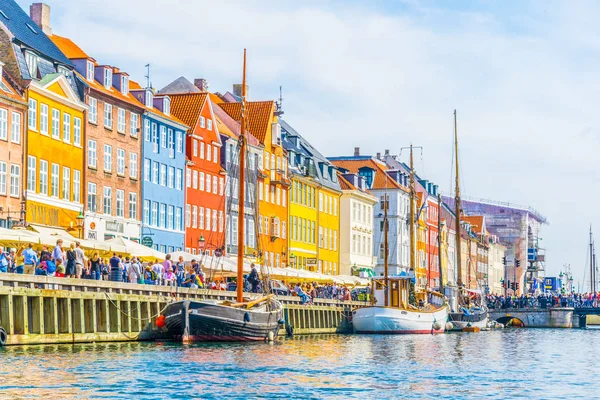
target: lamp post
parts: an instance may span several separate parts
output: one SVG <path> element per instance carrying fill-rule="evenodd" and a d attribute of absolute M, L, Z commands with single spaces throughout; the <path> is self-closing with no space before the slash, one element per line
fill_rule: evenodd
<path fill-rule="evenodd" d="M 296 255 L 295 257 L 294 253 L 291 253 L 289 257 L 290 263 L 293 269 L 295 267 L 295 263 Z"/>
<path fill-rule="evenodd" d="M 82 211 L 80 211 L 80 213 L 76 216 L 76 220 L 79 232 L 79 239 L 83 239 L 83 229 L 85 221 L 85 216 L 84 216 Z"/>
<path fill-rule="evenodd" d="M 204 237 L 202 234 L 198 240 L 198 246 L 200 250 L 202 255 L 204 255 L 204 251 L 206 242 Z"/>

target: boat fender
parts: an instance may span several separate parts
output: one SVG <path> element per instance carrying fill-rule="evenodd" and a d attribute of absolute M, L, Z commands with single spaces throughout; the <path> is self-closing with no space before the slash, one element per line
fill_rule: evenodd
<path fill-rule="evenodd" d="M 249 311 L 248 313 L 247 311 L 244 315 L 244 322 L 250 322 L 251 319 Z"/>
<path fill-rule="evenodd" d="M 269 331 L 268 334 L 268 339 L 267 337 L 268 342 L 273 342 L 274 340 L 274 335 L 273 331 Z"/>
<path fill-rule="evenodd" d="M 434 331 L 435 329 L 436 331 L 442 329 L 442 325 L 441 322 L 437 321 L 436 320 L 433 324 Z"/>
<path fill-rule="evenodd" d="M 447 322 L 445 325 L 445 329 L 448 331 L 452 330 L 454 328 L 454 324 L 453 326 L 452 322 Z"/>
<path fill-rule="evenodd" d="M 6 345 L 8 335 L 6 331 L 3 327 L 0 327 L 0 346 L 2 346 L 2 347 Z"/>
<path fill-rule="evenodd" d="M 287 337 L 293 337 L 294 332 L 293 331 L 293 327 L 289 324 L 288 323 L 285 327 Z"/>

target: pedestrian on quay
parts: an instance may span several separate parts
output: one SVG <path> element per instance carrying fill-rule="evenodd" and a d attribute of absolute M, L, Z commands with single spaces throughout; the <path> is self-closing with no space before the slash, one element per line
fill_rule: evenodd
<path fill-rule="evenodd" d="M 9 253 L 9 271 L 12 273 L 16 273 L 16 248 L 10 248 Z"/>
<path fill-rule="evenodd" d="M 26 250 L 23 251 L 24 263 L 24 273 L 29 275 L 33 275 L 35 273 L 35 269 L 38 263 L 38 256 L 37 252 L 33 250 L 33 243 L 29 243 Z"/>
<path fill-rule="evenodd" d="M 5 273 L 9 271 L 9 255 L 10 254 L 5 251 L 4 247 L 0 246 L 0 272 L 4 272 Z"/>
<path fill-rule="evenodd" d="M 66 255 L 67 261 L 67 263 L 65 271 L 65 276 L 69 278 L 74 278 L 76 275 L 76 258 L 75 243 L 71 243 L 70 247 L 67 251 Z"/>
<path fill-rule="evenodd" d="M 178 263 L 176 264 L 176 268 L 175 272 L 177 287 L 181 287 L 183 282 L 185 278 L 185 263 L 182 255 L 181 257 L 180 255 Z M 194 261 L 196 260 L 192 260 L 192 262 Z"/>
<path fill-rule="evenodd" d="M 153 265 L 152 264 L 152 269 L 156 274 L 157 278 L 154 280 L 156 285 L 161 285 L 162 281 L 162 277 L 164 272 L 164 267 L 162 263 L 160 263 L 156 258 L 155 261 Z"/>
<path fill-rule="evenodd" d="M 125 260 L 122 265 L 123 265 L 122 282 L 126 283 L 127 282 L 129 281 L 128 275 L 128 271 L 131 266 L 131 262 L 129 256 L 127 256 L 126 255 Z"/>
<path fill-rule="evenodd" d="M 170 268 L 165 272 L 164 279 L 164 285 L 172 287 L 175 286 L 176 282 L 176 277 L 174 273 L 173 274 L 173 269 L 172 267 L 168 267 Z"/>
<path fill-rule="evenodd" d="M 64 261 L 64 256 L 62 247 L 63 241 L 61 238 L 56 241 L 56 245 L 53 251 L 51 256 L 51 260 L 56 264 L 58 264 L 59 259 L 62 264 Z"/>
<path fill-rule="evenodd" d="M 154 285 L 156 284 L 157 276 L 156 272 L 152 269 L 152 266 L 148 265 L 147 265 L 144 272 L 144 283 L 147 285 Z"/>
<path fill-rule="evenodd" d="M 253 293 L 257 293 L 258 291 L 258 286 L 260 282 L 259 276 L 256 267 L 254 263 L 252 263 L 251 266 L 251 271 L 247 279 L 251 286 L 251 292 Z"/>
<path fill-rule="evenodd" d="M 128 278 L 130 283 L 142 283 L 144 282 L 140 282 L 141 276 L 142 276 L 140 263 L 138 261 L 136 257 L 132 257 L 131 263 L 129 268 L 128 271 Z"/>
<path fill-rule="evenodd" d="M 164 278 L 164 276 L 167 272 L 172 266 L 171 258 L 171 254 L 166 254 L 165 259 L 162 264 L 163 268 L 162 267 L 162 272 L 163 276 L 161 278 Z M 162 282 L 160 283 L 164 284 L 164 279 L 162 279 Z"/>
<path fill-rule="evenodd" d="M 85 254 L 81 248 L 81 245 L 79 241 L 76 241 L 75 244 L 75 274 L 76 278 L 81 279 L 84 268 L 86 264 L 85 260 L 86 260 Z"/>
<path fill-rule="evenodd" d="M 15 258 L 15 273 L 20 274 L 24 274 L 24 256 L 23 254 L 25 250 L 26 245 L 22 245 L 16 253 Z"/>
<path fill-rule="evenodd" d="M 90 277 L 90 279 L 95 280 L 100 280 L 101 278 L 102 259 L 99 256 L 99 254 L 96 250 L 89 261 L 88 265 L 88 269 Z"/>

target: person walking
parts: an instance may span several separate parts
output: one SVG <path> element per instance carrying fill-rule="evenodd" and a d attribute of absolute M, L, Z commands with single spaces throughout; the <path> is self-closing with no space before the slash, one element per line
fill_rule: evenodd
<path fill-rule="evenodd" d="M 101 276 L 101 263 L 102 261 L 100 257 L 98 252 L 95 252 L 89 261 L 88 269 L 90 273 L 90 279 L 96 280 L 100 280 Z"/>
<path fill-rule="evenodd" d="M 67 258 L 67 262 L 65 272 L 65 276 L 68 278 L 74 278 L 76 274 L 76 260 L 75 243 L 71 243 L 70 247 L 67 251 L 66 258 Z"/>
<path fill-rule="evenodd" d="M 133 257 L 127 272 L 128 278 L 130 283 L 142 283 L 144 282 L 140 282 L 141 272 L 141 267 L 139 263 L 136 258 L 137 257 Z"/>
<path fill-rule="evenodd" d="M 252 263 L 251 266 L 251 271 L 247 279 L 251 286 L 251 292 L 253 293 L 257 293 L 258 291 L 258 286 L 260 282 L 259 276 L 256 267 L 254 263 Z"/>
<path fill-rule="evenodd" d="M 163 267 L 162 269 L 161 284 L 165 284 L 164 279 L 163 279 L 167 272 L 172 268 L 171 255 L 172 254 L 167 254 L 164 261 L 162 265 Z"/>
<path fill-rule="evenodd" d="M 64 263 L 64 256 L 62 247 L 63 241 L 61 238 L 56 241 L 56 245 L 53 251 L 51 256 L 51 260 L 56 264 L 58 264 L 60 259 L 60 264 Z"/>
<path fill-rule="evenodd" d="M 15 256 L 15 273 L 19 274 L 23 274 L 24 272 L 24 258 L 23 254 L 25 250 L 25 246 L 24 245 L 20 247 Z"/>
<path fill-rule="evenodd" d="M 82 277 L 83 270 L 85 265 L 85 255 L 82 249 L 81 250 L 81 245 L 79 241 L 75 241 L 75 251 L 74 249 L 75 256 L 75 274 L 76 278 L 81 279 Z"/>
<path fill-rule="evenodd" d="M 109 281 L 117 282 L 121 282 L 123 274 L 123 266 L 120 258 L 117 253 L 113 253 L 113 257 L 110 258 L 108 268 L 109 266 L 110 277 Z"/>
<path fill-rule="evenodd" d="M 23 251 L 24 263 L 24 273 L 26 274 L 33 275 L 35 272 L 35 268 L 38 263 L 38 256 L 37 252 L 33 250 L 33 243 L 29 243 L 26 250 Z"/>
<path fill-rule="evenodd" d="M 164 272 L 164 268 L 162 263 L 159 263 L 159 261 L 155 259 L 155 261 L 152 267 L 153 272 L 155 272 L 157 278 L 155 279 L 154 280 L 156 285 L 161 285 L 162 283 L 162 277 Z"/>
<path fill-rule="evenodd" d="M 123 269 L 122 280 L 124 283 L 128 282 L 128 273 L 129 269 L 131 266 L 131 264 L 129 256 L 127 256 L 125 257 L 125 261 L 123 264 Z"/>
<path fill-rule="evenodd" d="M 9 254 L 5 251 L 4 247 L 0 246 L 0 272 L 4 272 L 4 273 L 8 272 L 9 264 Z"/>

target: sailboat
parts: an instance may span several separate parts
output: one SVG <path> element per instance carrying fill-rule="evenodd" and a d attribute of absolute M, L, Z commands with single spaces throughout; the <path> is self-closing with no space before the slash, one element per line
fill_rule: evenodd
<path fill-rule="evenodd" d="M 481 290 L 474 290 L 463 287 L 462 279 L 461 250 L 461 224 L 460 220 L 461 214 L 460 182 L 459 175 L 458 146 L 457 119 L 456 110 L 454 110 L 454 140 L 455 162 L 455 211 L 456 215 L 455 222 L 456 251 L 458 298 L 458 311 L 449 313 L 449 320 L 452 324 L 451 330 L 462 330 L 465 328 L 486 328 L 489 321 L 488 312 Z"/>
<path fill-rule="evenodd" d="M 175 302 L 168 305 L 163 314 L 165 318 L 165 324 L 169 333 L 174 340 L 180 340 L 185 343 L 200 341 L 272 341 L 277 335 L 280 327 L 283 323 L 283 307 L 273 294 L 254 299 L 247 298 L 243 296 L 244 281 L 243 272 L 245 233 L 244 224 L 245 174 L 247 149 L 246 126 L 246 50 L 244 51 L 241 110 L 241 121 L 239 171 L 239 207 L 238 230 L 237 279 L 236 301 L 220 300 L 187 300 Z"/>
<path fill-rule="evenodd" d="M 442 294 L 429 290 L 414 287 L 414 278 L 405 272 L 398 276 L 389 276 L 388 265 L 389 258 L 388 245 L 388 212 L 389 198 L 385 193 L 383 229 L 384 233 L 384 277 L 383 282 L 374 280 L 372 291 L 375 304 L 365 307 L 358 308 L 353 311 L 352 321 L 354 332 L 361 334 L 431 334 L 444 332 L 448 316 L 448 307 Z M 410 254 L 411 270 L 416 272 L 415 257 L 415 182 L 413 160 L 413 149 L 411 144 L 410 149 Z"/>

